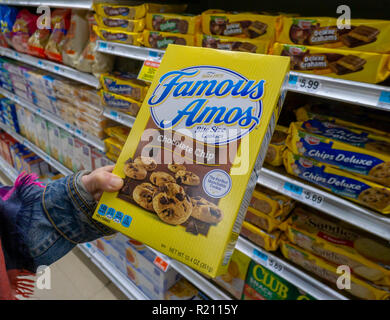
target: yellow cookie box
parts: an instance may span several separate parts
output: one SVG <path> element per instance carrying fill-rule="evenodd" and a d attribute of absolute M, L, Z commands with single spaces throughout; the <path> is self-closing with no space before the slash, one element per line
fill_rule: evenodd
<path fill-rule="evenodd" d="M 226 272 L 257 178 L 270 139 L 277 120 L 274 113 L 288 70 L 288 58 L 174 45 L 169 45 L 114 169 L 113 173 L 126 180 L 123 189 L 115 193 L 104 192 L 92 218 L 179 261 L 211 277 L 215 277 Z M 192 215 L 200 204 L 194 202 L 189 203 L 189 198 L 181 184 L 184 180 L 164 184 L 163 193 L 153 194 L 153 211 L 145 209 L 131 197 L 133 188 L 142 183 L 159 184 L 151 175 L 157 171 L 163 171 L 165 178 L 171 171 L 169 155 L 177 156 L 174 146 L 187 149 L 186 156 L 181 155 L 179 161 L 185 161 L 184 166 L 195 175 L 194 185 L 188 187 L 193 192 L 190 196 L 202 197 L 213 211 L 220 212 L 218 221 L 209 223 L 201 221 L 204 210 L 195 219 Z M 186 109 L 189 114 L 191 107 L 210 100 L 211 106 L 224 106 L 216 120 L 218 131 L 212 129 L 215 123 L 198 118 L 195 126 L 191 124 L 191 117 L 178 118 Z M 157 167 L 149 166 L 140 171 L 145 175 L 132 178 L 128 175 L 136 160 L 138 168 L 143 167 L 141 153 L 153 158 Z M 180 191 L 178 199 L 183 206 L 172 205 L 171 210 L 165 210 L 161 201 L 164 191 L 168 195 L 171 189 Z M 220 147 L 209 153 L 199 153 L 204 147 L 204 136 L 194 135 L 199 131 L 208 132 L 207 141 L 212 147 L 210 137 L 217 137 Z M 240 141 L 227 163 L 214 161 L 236 140 Z M 211 67 L 214 81 L 209 83 L 208 90 L 196 86 L 210 76 Z M 148 134 L 156 133 L 158 143 L 147 144 Z M 209 228 L 202 233 L 189 225 L 195 224 Z M 189 97 L 184 88 L 194 88 L 191 83 L 198 89 Z M 239 95 L 232 89 L 234 84 L 244 90 Z M 233 130 L 229 136 L 219 135 L 228 128 Z M 218 86 L 217 96 L 210 92 L 212 86 Z M 239 122 L 239 114 L 243 118 L 244 109 L 248 118 Z M 179 90 L 175 90 L 172 81 L 180 83 Z M 164 159 L 159 158 L 164 150 Z M 187 148 L 191 144 L 195 149 Z"/>
<path fill-rule="evenodd" d="M 349 266 L 355 275 L 379 285 L 383 285 L 390 288 L 390 249 L 387 243 L 383 240 L 375 238 L 350 227 L 343 226 L 342 222 L 335 219 L 331 219 L 318 212 L 311 212 L 299 207 L 295 209 L 291 216 L 283 223 L 287 227 L 285 232 L 290 242 L 302 248 L 309 251 L 318 256 L 337 265 L 345 265 Z"/>
<path fill-rule="evenodd" d="M 280 245 L 283 256 L 287 259 L 297 264 L 306 270 L 311 272 L 334 285 L 336 285 L 337 281 L 343 274 L 337 272 L 337 265 L 332 264 L 314 255 L 307 251 L 296 246 L 282 239 Z M 350 289 L 345 288 L 344 290 L 350 294 L 361 299 L 370 300 L 386 300 L 390 299 L 390 292 L 383 288 L 375 287 L 355 276 L 351 274 L 350 282 L 351 286 Z"/>
<path fill-rule="evenodd" d="M 145 19 L 131 20 L 129 20 L 121 18 L 111 18 L 100 16 L 95 14 L 95 19 L 99 27 L 115 31 L 122 31 L 129 32 L 138 33 L 143 31 L 145 27 Z"/>
<path fill-rule="evenodd" d="M 103 17 L 114 18 L 118 18 L 132 20 L 137 20 L 142 18 L 146 15 L 147 9 L 147 5 L 143 4 L 131 6 L 123 5 L 118 5 L 107 3 L 100 3 L 94 5 L 95 12 L 99 15 Z"/>
<path fill-rule="evenodd" d="M 342 79 L 372 83 L 376 83 L 384 81 L 390 74 L 390 55 L 369 52 L 357 51 L 353 51 L 342 49 L 321 48 L 321 47 L 284 44 L 276 42 L 270 50 L 270 54 L 276 55 L 289 56 L 291 59 L 290 70 L 301 72 L 327 76 Z M 354 61 L 351 64 L 351 58 Z"/>
<path fill-rule="evenodd" d="M 283 126 L 277 125 L 269 146 L 267 152 L 265 160 L 266 163 L 273 166 L 281 166 L 283 163 L 283 152 L 286 148 L 285 141 L 287 137 L 288 128 Z"/>
<path fill-rule="evenodd" d="M 373 20 L 351 19 L 351 29 L 339 29 L 337 26 L 338 18 L 322 17 L 287 17 L 283 16 L 281 20 L 281 29 L 277 36 L 277 42 L 292 44 L 316 46 L 320 47 L 373 52 L 382 53 L 390 53 L 390 21 L 386 20 Z"/>
<path fill-rule="evenodd" d="M 199 16 L 185 14 L 165 13 L 147 13 L 146 18 L 146 28 L 149 30 L 165 32 L 185 34 L 195 34 L 200 32 L 201 28 L 201 17 Z"/>
<path fill-rule="evenodd" d="M 266 39 L 274 41 L 276 36 L 276 31 L 279 25 L 280 16 L 272 16 L 249 13 L 229 13 L 222 10 L 218 10 L 210 9 L 202 13 L 202 33 L 209 35 L 218 35 L 222 36 L 258 39 Z"/>
<path fill-rule="evenodd" d="M 240 234 L 257 245 L 263 248 L 268 251 L 275 251 L 278 249 L 279 245 L 281 232 L 278 230 L 271 233 L 268 233 L 246 221 L 244 221 L 241 230 Z"/>
<path fill-rule="evenodd" d="M 246 255 L 238 250 L 234 250 L 232 256 L 231 260 L 228 267 L 228 272 L 212 280 L 221 286 L 230 293 L 237 299 L 241 299 L 246 277 L 246 275 L 251 259 Z"/>
<path fill-rule="evenodd" d="M 136 46 L 140 46 L 141 45 L 142 37 L 142 32 L 139 33 L 117 30 L 110 28 L 105 28 L 99 27 L 96 25 L 92 27 L 97 34 L 102 40 L 120 43 L 132 45 Z"/>
<path fill-rule="evenodd" d="M 196 46 L 210 48 L 232 51 L 238 51 L 254 53 L 267 54 L 269 49 L 271 42 L 270 40 L 242 38 L 216 35 L 208 35 L 198 33 L 200 34 L 196 34 Z"/>
<path fill-rule="evenodd" d="M 143 46 L 147 47 L 164 50 L 169 44 L 173 44 L 191 46 L 195 46 L 195 37 L 194 35 L 175 33 L 155 31 L 151 31 L 145 29 L 143 33 Z"/>
<path fill-rule="evenodd" d="M 390 189 L 383 186 L 367 180 L 355 175 L 350 174 L 346 171 L 334 168 L 309 158 L 294 154 L 286 149 L 283 155 L 284 167 L 288 173 L 299 177 L 335 194 L 368 207 L 384 214 L 390 214 Z"/>
<path fill-rule="evenodd" d="M 330 122 L 313 119 L 303 122 L 294 122 L 290 124 L 289 133 L 286 143 L 287 146 L 292 153 L 308 157 L 339 169 L 348 171 L 353 174 L 385 186 L 390 186 L 390 175 L 388 172 L 390 165 L 390 141 L 388 137 L 373 135 L 360 130 L 337 125 Z"/>

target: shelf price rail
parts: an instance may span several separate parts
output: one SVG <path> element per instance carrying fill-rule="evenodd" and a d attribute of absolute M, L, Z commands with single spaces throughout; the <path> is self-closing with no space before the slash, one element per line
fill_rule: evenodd
<path fill-rule="evenodd" d="M 372 108 L 390 111 L 390 88 L 383 86 L 354 81 L 333 78 L 329 77 L 291 71 L 289 74 L 289 79 L 287 87 L 288 91 L 301 93 L 310 95 L 359 105 Z M 159 61 L 163 58 L 164 51 L 150 48 L 128 45 L 113 42 L 109 42 L 98 40 L 97 45 L 98 51 L 106 53 L 143 61 L 148 60 L 155 60 Z"/>
<path fill-rule="evenodd" d="M 0 47 L 0 55 L 22 62 L 28 64 L 37 68 L 45 70 L 64 77 L 68 78 L 93 87 L 97 89 L 101 86 L 98 78 L 91 74 L 79 71 L 73 68 L 57 63 L 43 59 L 38 58 L 30 55 L 18 52 L 14 50 L 8 48 Z"/>
<path fill-rule="evenodd" d="M 85 142 L 103 152 L 105 151 L 105 147 L 103 142 L 97 138 L 89 134 L 82 131 L 74 126 L 70 124 L 65 122 L 51 113 L 33 104 L 2 88 L 0 88 L 0 94 L 4 95 L 4 96 L 39 116 L 63 129 L 78 138 L 79 138 Z"/>

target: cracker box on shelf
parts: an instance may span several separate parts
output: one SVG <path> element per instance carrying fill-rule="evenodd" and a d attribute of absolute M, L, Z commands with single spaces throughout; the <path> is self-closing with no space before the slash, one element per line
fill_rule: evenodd
<path fill-rule="evenodd" d="M 226 271 L 248 205 L 280 111 L 282 86 L 289 66 L 289 60 L 284 57 L 225 51 L 176 45 L 169 45 L 155 76 L 113 172 L 124 179 L 124 187 L 117 193 L 104 193 L 94 214 L 95 219 L 191 267 L 212 277 L 218 276 Z M 112 219 L 118 211 L 122 219 Z"/>
<path fill-rule="evenodd" d="M 149 248 L 143 244 L 127 237 L 121 234 L 117 234 L 116 236 L 106 241 L 108 243 L 118 252 L 120 256 L 124 258 L 126 262 L 131 264 L 133 269 L 140 273 L 160 291 L 164 292 L 180 279 L 180 274 L 168 265 L 166 269 L 160 268 L 156 262 L 159 257 Z"/>
<path fill-rule="evenodd" d="M 243 293 L 242 300 L 315 300 L 313 297 L 307 294 L 294 285 L 270 270 L 252 260 L 249 266 Z"/>

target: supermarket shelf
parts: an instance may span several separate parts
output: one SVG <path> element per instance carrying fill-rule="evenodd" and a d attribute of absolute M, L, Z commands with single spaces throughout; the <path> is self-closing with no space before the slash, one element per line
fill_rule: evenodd
<path fill-rule="evenodd" d="M 42 151 L 41 149 L 31 142 L 14 131 L 8 127 L 1 123 L 0 124 L 0 128 L 7 132 L 10 135 L 15 139 L 26 146 L 28 148 L 35 153 L 50 165 L 61 173 L 65 175 L 69 175 L 74 173 L 72 171 L 64 166 L 59 162 L 53 158 L 49 156 L 46 152 Z"/>
<path fill-rule="evenodd" d="M 171 267 L 174 269 L 210 298 L 214 300 L 233 300 L 230 296 L 226 294 L 210 281 L 193 269 L 176 260 L 173 259 L 166 256 L 151 247 L 147 247 L 151 250 Z"/>
<path fill-rule="evenodd" d="M 65 8 L 84 9 L 92 9 L 93 0 L 64 0 L 60 1 L 52 0 L 42 0 L 38 1 L 30 0 L 2 0 L 1 3 L 4 4 L 19 6 L 32 6 L 36 7 L 40 6 L 57 7 Z"/>
<path fill-rule="evenodd" d="M 0 158 L 0 171 L 13 183 L 16 179 L 18 175 L 18 173 L 16 169 L 9 164 L 1 157 Z"/>
<path fill-rule="evenodd" d="M 104 108 L 103 116 L 104 116 L 121 124 L 122 124 L 131 128 L 133 126 L 135 119 L 136 118 L 129 115 L 119 111 L 117 111 L 111 108 L 107 107 Z"/>
<path fill-rule="evenodd" d="M 328 98 L 330 99 L 383 110 L 390 111 L 390 88 L 382 86 L 360 82 L 333 78 L 317 75 L 294 72 L 290 72 L 289 76 L 289 80 L 287 88 L 289 91 L 302 93 L 323 98 Z"/>
<path fill-rule="evenodd" d="M 0 47 L 0 55 L 5 56 L 30 65 L 59 75 L 82 83 L 86 84 L 95 88 L 99 88 L 100 84 L 99 79 L 91 74 L 85 73 L 64 65 L 52 62 L 47 60 L 34 57 L 26 54 L 20 53 L 14 50 L 7 48 Z"/>
<path fill-rule="evenodd" d="M 111 281 L 131 300 L 150 300 L 138 287 L 121 272 L 101 253 L 96 249 L 89 243 L 86 243 L 78 245 L 79 248 Z"/>
<path fill-rule="evenodd" d="M 163 56 L 165 51 L 150 48 L 128 45 L 119 43 L 97 40 L 97 50 L 104 53 L 130 58 L 143 61 L 150 59 L 153 60 L 161 60 L 162 56 Z"/>
<path fill-rule="evenodd" d="M 349 300 L 346 297 L 319 281 L 315 279 L 306 273 L 300 270 L 290 263 L 274 254 L 270 253 L 246 240 L 239 236 L 239 238 L 235 248 L 253 259 L 254 261 L 267 268 L 281 277 L 290 282 L 308 294 L 319 300 Z"/>
<path fill-rule="evenodd" d="M 289 72 L 289 80 L 287 88 L 289 91 L 307 94 L 310 95 L 359 105 L 372 108 L 390 111 L 390 88 L 361 82 L 338 79 L 324 76 L 295 72 Z M 98 51 L 106 53 L 144 61 L 148 59 L 157 60 L 161 60 L 165 51 L 148 48 L 121 44 L 112 42 L 98 41 Z"/>
<path fill-rule="evenodd" d="M 0 88 L 0 93 L 11 100 L 27 109 L 33 113 L 38 115 L 68 132 L 76 137 L 80 138 L 80 139 L 103 152 L 105 151 L 105 147 L 103 142 L 101 140 L 82 131 L 76 127 L 65 122 L 61 119 L 55 116 L 51 113 L 33 104 L 2 88 Z"/>
<path fill-rule="evenodd" d="M 263 167 L 259 176 L 257 183 L 265 186 L 278 192 L 289 196 L 312 207 L 355 226 L 365 230 L 377 236 L 390 241 L 390 218 L 355 204 L 323 190 L 313 186 L 295 177 L 291 176 L 284 172 L 273 170 Z"/>

